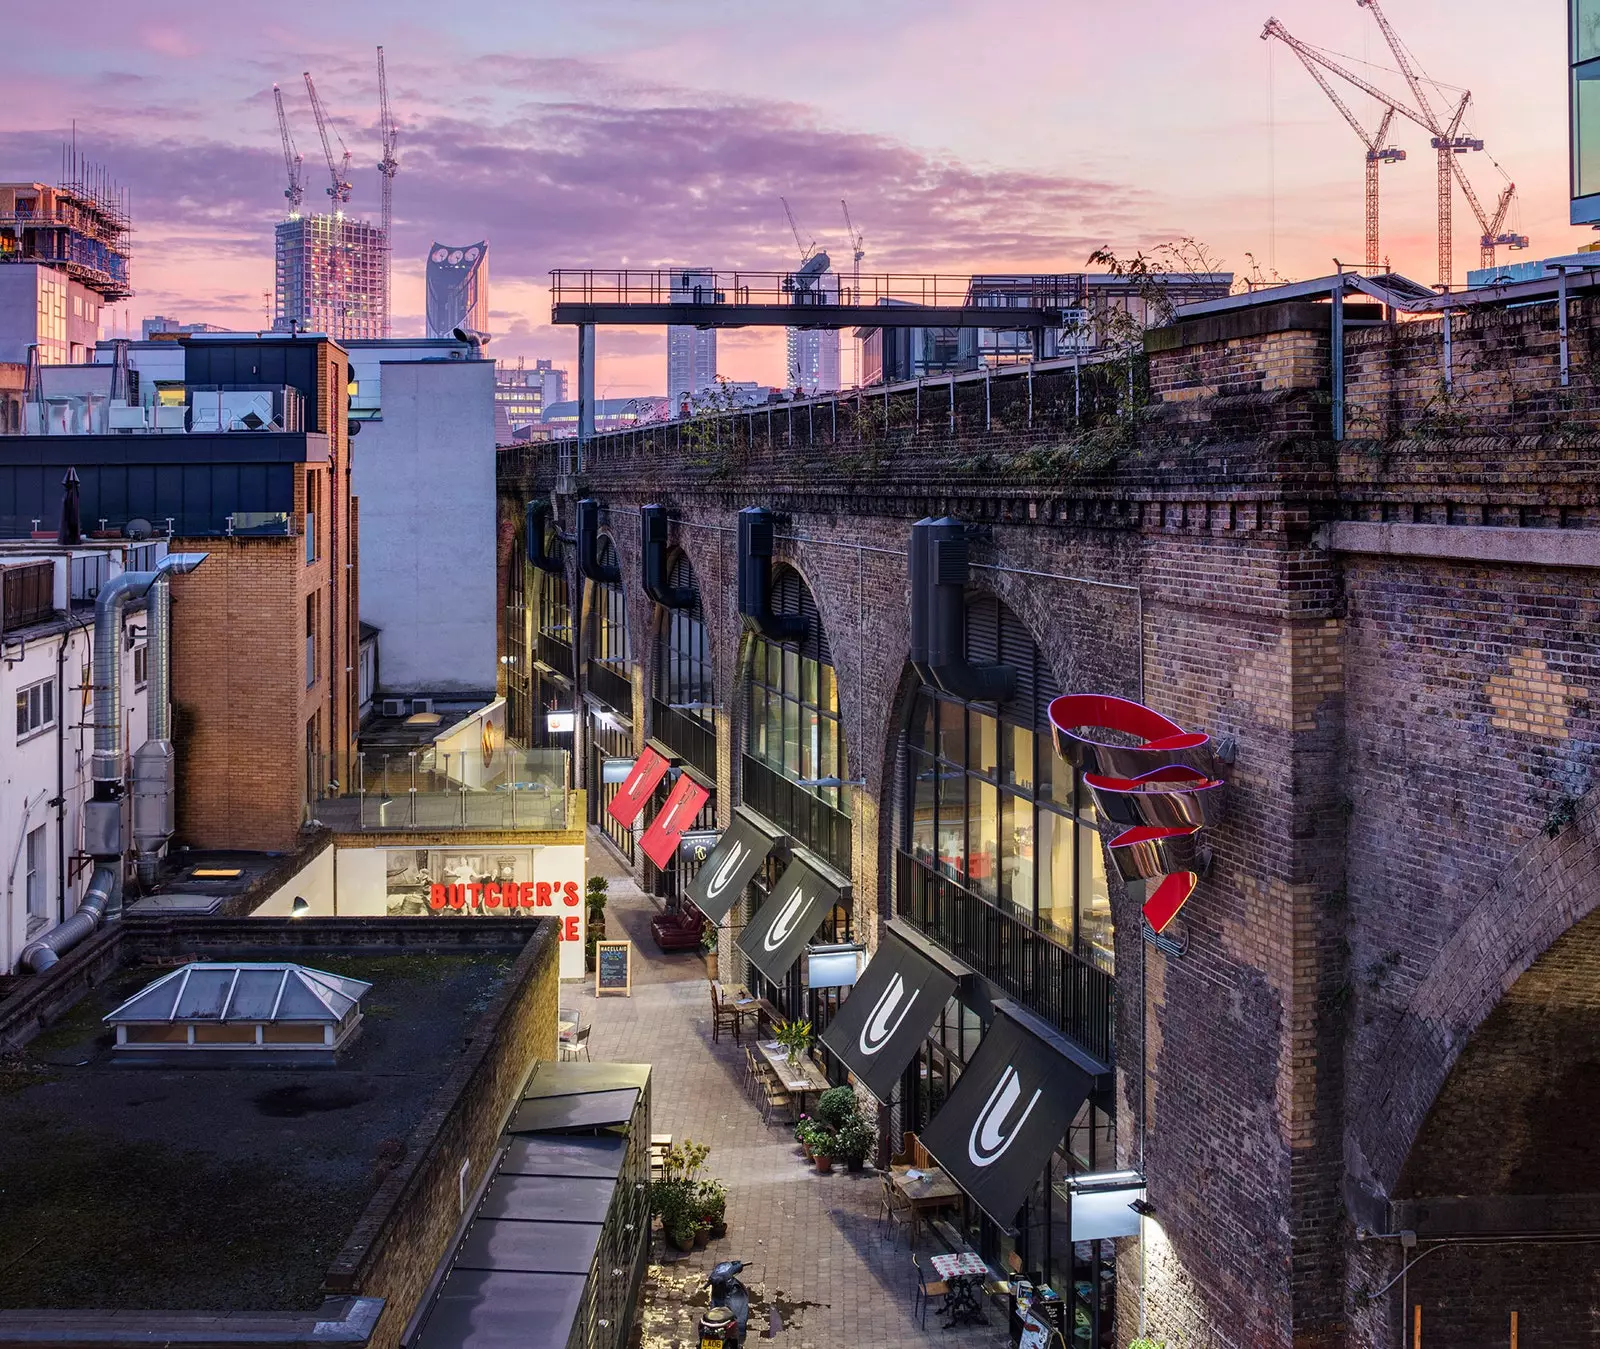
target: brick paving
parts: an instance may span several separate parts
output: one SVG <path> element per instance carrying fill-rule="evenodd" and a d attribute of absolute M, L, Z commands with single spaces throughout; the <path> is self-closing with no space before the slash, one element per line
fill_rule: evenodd
<path fill-rule="evenodd" d="M 641 1305 L 642 1349 L 689 1349 L 705 1295 L 700 1289 L 705 1272 L 719 1259 L 743 1258 L 752 1299 L 750 1344 L 767 1340 L 796 1349 L 858 1345 L 884 1349 L 940 1344 L 955 1349 L 995 1349 L 1006 1344 L 1002 1315 L 991 1307 L 988 1326 L 943 1331 L 936 1310 L 930 1310 L 925 1333 L 911 1315 L 914 1270 L 903 1239 L 880 1238 L 876 1173 L 820 1175 L 804 1162 L 788 1128 L 776 1122 L 769 1128 L 741 1087 L 743 1050 L 726 1034 L 713 1045 L 704 962 L 697 954 L 662 955 L 651 942 L 648 925 L 655 907 L 627 878 L 603 843 L 590 841 L 590 870 L 611 877 L 607 936 L 632 939 L 634 950 L 633 996 L 595 998 L 591 984 L 563 986 L 562 1005 L 580 1008 L 594 1058 L 653 1064 L 653 1131 L 710 1145 L 709 1171 L 728 1184 L 728 1237 L 681 1257 L 657 1239 L 654 1268 Z M 782 1330 L 769 1337 L 768 1309 L 775 1303 L 782 1319 Z M 939 1249 L 925 1236 L 920 1248 L 923 1260 Z"/>

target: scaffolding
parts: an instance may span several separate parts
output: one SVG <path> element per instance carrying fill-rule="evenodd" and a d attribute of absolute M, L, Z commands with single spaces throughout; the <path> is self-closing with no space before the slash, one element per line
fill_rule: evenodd
<path fill-rule="evenodd" d="M 324 333 L 338 341 L 383 338 L 387 326 L 386 243 L 381 225 L 336 214 L 308 214 L 276 225 L 275 331 Z"/>
<path fill-rule="evenodd" d="M 112 303 L 133 295 L 129 277 L 129 238 L 131 227 L 126 192 L 94 167 L 75 162 L 70 180 L 54 187 L 37 183 L 0 183 L 0 262 L 36 263 L 61 272 Z"/>

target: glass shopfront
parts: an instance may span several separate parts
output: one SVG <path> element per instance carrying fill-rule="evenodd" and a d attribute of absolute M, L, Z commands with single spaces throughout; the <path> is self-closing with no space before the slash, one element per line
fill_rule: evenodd
<path fill-rule="evenodd" d="M 621 778 L 608 782 L 604 767 L 607 760 L 634 757 L 636 750 L 633 722 L 630 646 L 624 593 L 620 583 L 591 581 L 587 623 L 589 658 L 586 665 L 586 689 L 590 700 L 586 713 L 589 758 L 587 783 L 590 823 L 598 825 L 631 864 L 636 853 L 634 830 L 620 825 L 605 809 L 621 787 Z M 609 537 L 601 536 L 598 561 L 602 567 L 618 565 L 614 546 Z"/>

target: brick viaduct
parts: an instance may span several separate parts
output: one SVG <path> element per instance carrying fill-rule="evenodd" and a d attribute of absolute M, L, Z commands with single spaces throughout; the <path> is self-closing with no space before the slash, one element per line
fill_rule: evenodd
<path fill-rule="evenodd" d="M 1182 918 L 1188 948 L 1171 957 L 1140 941 L 1137 907 L 1116 894 L 1118 1154 L 1145 1167 L 1155 1218 L 1119 1257 L 1119 1342 L 1138 1331 L 1142 1303 L 1150 1334 L 1184 1346 L 1400 1345 L 1419 1304 L 1431 1345 L 1507 1345 L 1514 1310 L 1524 1345 L 1600 1343 L 1600 1246 L 1525 1239 L 1600 1231 L 1600 1152 L 1591 1140 L 1600 1102 L 1600 817 L 1588 789 L 1600 718 L 1600 438 L 1594 304 L 1572 304 L 1574 384 L 1558 383 L 1555 305 L 1457 312 L 1448 382 L 1438 321 L 1353 327 L 1345 337 L 1349 438 L 1331 438 L 1328 307 L 1284 302 L 1150 333 L 1146 357 L 1075 375 L 1063 366 L 645 429 L 592 442 L 581 478 L 559 482 L 553 447 L 504 452 L 501 475 L 502 564 L 529 497 L 551 495 L 570 526 L 573 493 L 598 497 L 621 561 L 636 660 L 649 669 L 659 620 L 639 587 L 639 504 L 665 502 L 704 597 L 719 691 L 719 782 L 731 783 L 742 719 L 733 526 L 737 509 L 760 504 L 781 514 L 779 553 L 811 586 L 834 652 L 853 771 L 856 903 L 893 913 L 889 793 L 909 670 L 905 542 L 914 519 L 948 513 L 976 527 L 975 577 L 1026 622 L 1065 690 L 1124 693 L 1235 746 L 1213 864 Z M 1417 1231 L 1416 1251 L 1384 1234 Z"/>

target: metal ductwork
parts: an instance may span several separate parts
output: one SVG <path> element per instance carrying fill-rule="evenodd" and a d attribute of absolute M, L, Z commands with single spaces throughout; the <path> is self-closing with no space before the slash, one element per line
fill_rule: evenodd
<path fill-rule="evenodd" d="M 912 527 L 909 548 L 910 606 L 910 658 L 924 681 L 956 697 L 978 702 L 1002 702 L 1015 695 L 1018 672 L 1009 665 L 974 666 L 966 658 L 966 588 L 971 570 L 965 526 L 951 517 L 919 520 Z"/>
<path fill-rule="evenodd" d="M 693 608 L 696 596 L 692 589 L 668 585 L 668 560 L 669 522 L 666 507 L 658 504 L 641 506 L 642 583 L 645 592 L 651 599 L 669 609 L 685 610 Z"/>
<path fill-rule="evenodd" d="M 552 574 L 563 574 L 565 569 L 564 560 L 559 551 L 552 553 L 546 551 L 547 523 L 553 510 L 548 499 L 539 498 L 528 502 L 525 515 L 526 540 L 525 549 L 528 562 L 536 568 Z"/>
<path fill-rule="evenodd" d="M 596 582 L 618 584 L 622 579 L 619 567 L 614 564 L 602 566 L 599 561 L 599 502 L 592 498 L 584 498 L 576 502 L 576 540 L 579 570 L 584 577 Z"/>
<path fill-rule="evenodd" d="M 772 558 L 775 542 L 776 518 L 768 509 L 748 506 L 738 513 L 738 605 L 740 614 L 763 635 L 774 641 L 791 641 L 804 637 L 807 621 L 800 615 L 777 615 L 771 609 Z"/>
<path fill-rule="evenodd" d="M 121 680 L 122 619 L 128 601 L 150 592 L 149 629 L 150 688 L 149 739 L 135 756 L 134 837 L 140 853 L 141 874 L 153 874 L 155 857 L 172 832 L 174 775 L 170 712 L 170 575 L 190 573 L 206 559 L 206 553 L 169 554 L 154 571 L 121 573 L 100 589 L 96 603 L 93 661 L 95 744 L 92 766 L 93 798 L 84 805 L 84 846 L 97 863 L 88 894 L 74 915 L 22 951 L 22 961 L 34 972 L 50 968 L 65 951 L 93 932 L 103 918 L 120 915 L 122 862 L 126 848 L 123 819 L 126 784 L 122 771 L 123 714 Z"/>

